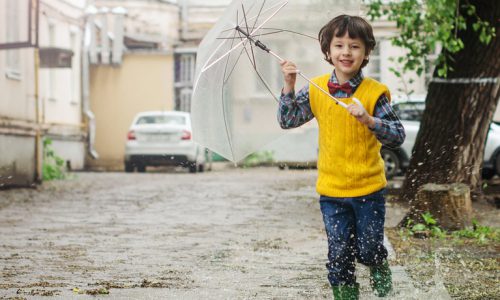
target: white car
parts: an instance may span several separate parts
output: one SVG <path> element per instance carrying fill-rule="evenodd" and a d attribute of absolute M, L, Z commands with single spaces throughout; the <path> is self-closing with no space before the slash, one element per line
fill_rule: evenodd
<path fill-rule="evenodd" d="M 420 125 L 420 121 L 425 107 L 425 96 L 413 96 L 408 100 L 401 100 L 395 99 L 392 104 L 395 111 L 398 115 L 405 129 L 406 134 L 406 138 L 401 147 L 394 149 L 383 147 L 381 151 L 385 164 L 386 177 L 389 179 L 396 175 L 405 171 L 408 167 L 412 151 Z M 496 174 L 500 175 L 500 126 L 494 123 L 491 123 L 484 152 L 484 160 L 482 172 L 483 178 L 490 179 Z"/>
<path fill-rule="evenodd" d="M 171 111 L 150 111 L 140 113 L 136 115 L 128 132 L 125 153 L 124 166 L 126 172 L 133 172 L 136 168 L 138 172 L 145 172 L 147 166 L 180 165 L 189 168 L 190 173 L 203 172 L 205 165 L 205 149 L 195 143 L 192 139 L 192 134 L 190 114 L 185 112 Z"/>

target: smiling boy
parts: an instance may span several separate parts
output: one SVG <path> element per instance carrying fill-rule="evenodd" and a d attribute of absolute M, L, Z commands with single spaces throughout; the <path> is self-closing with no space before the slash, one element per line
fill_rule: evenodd
<path fill-rule="evenodd" d="M 313 118 L 317 118 L 319 129 L 319 146 L 317 191 L 320 195 L 320 205 L 328 240 L 328 279 L 332 287 L 334 299 L 359 299 L 359 285 L 356 281 L 355 272 L 355 260 L 370 267 L 371 285 L 376 294 L 382 297 L 388 294 L 392 288 L 391 272 L 387 260 L 387 251 L 383 244 L 383 230 L 385 218 L 385 190 L 386 182 L 383 161 L 380 154 L 381 146 L 396 147 L 403 143 L 405 136 L 404 128 L 390 105 L 390 92 L 386 86 L 368 77 L 364 77 L 361 70 L 369 62 L 369 56 L 375 45 L 372 27 L 362 17 L 342 15 L 333 19 L 319 31 L 319 42 L 326 61 L 335 67 L 333 72 L 314 78 L 313 82 L 329 92 L 333 96 L 348 105 L 346 110 L 311 84 L 303 88 L 295 95 L 295 87 L 297 70 L 294 63 L 287 61 L 281 63 L 285 82 L 280 101 L 278 120 L 282 128 L 292 128 L 300 126 Z"/>

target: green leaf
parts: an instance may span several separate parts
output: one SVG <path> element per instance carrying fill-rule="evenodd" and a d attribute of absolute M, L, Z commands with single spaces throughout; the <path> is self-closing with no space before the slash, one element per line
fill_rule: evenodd
<path fill-rule="evenodd" d="M 441 77 L 446 77 L 447 73 L 447 70 L 444 66 L 443 68 L 439 68 L 438 71 L 438 76 Z"/>
<path fill-rule="evenodd" d="M 437 224 L 437 222 L 432 216 L 429 212 L 427 212 L 421 215 L 423 217 L 424 221 L 427 225 L 433 225 Z"/>
<path fill-rule="evenodd" d="M 421 223 L 419 223 L 417 224 L 412 227 L 412 231 L 423 231 L 427 229 L 427 226 Z"/>
<path fill-rule="evenodd" d="M 469 6 L 467 8 L 467 14 L 470 16 L 474 15 L 476 13 L 476 9 L 474 5 L 470 5 L 469 3 Z"/>
<path fill-rule="evenodd" d="M 440 237 L 444 236 L 444 234 L 442 230 L 440 230 L 442 229 L 436 226 L 433 226 L 431 229 L 431 233 L 433 236 Z"/>

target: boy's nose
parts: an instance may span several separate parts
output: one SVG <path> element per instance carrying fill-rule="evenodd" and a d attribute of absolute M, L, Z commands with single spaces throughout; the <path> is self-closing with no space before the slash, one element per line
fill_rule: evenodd
<path fill-rule="evenodd" d="M 341 54 L 344 55 L 350 55 L 350 48 L 348 47 L 343 47 L 342 50 Z"/>
<path fill-rule="evenodd" d="M 346 48 L 348 49 L 344 49 L 342 52 L 342 56 L 350 56 L 351 54 L 350 49 Z"/>

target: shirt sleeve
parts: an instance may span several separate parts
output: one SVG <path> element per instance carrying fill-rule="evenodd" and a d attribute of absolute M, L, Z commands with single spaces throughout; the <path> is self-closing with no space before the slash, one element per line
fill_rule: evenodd
<path fill-rule="evenodd" d="M 382 95 L 377 102 L 374 112 L 375 127 L 371 129 L 374 133 L 379 141 L 385 146 L 391 148 L 396 148 L 400 146 L 404 141 L 406 136 L 404 128 L 399 118 L 394 111 L 388 99 L 385 95 Z"/>
<path fill-rule="evenodd" d="M 311 110 L 309 96 L 309 86 L 305 86 L 297 94 L 293 91 L 286 94 L 282 93 L 280 99 L 279 103 L 278 116 L 278 121 L 280 125 L 283 129 L 295 128 L 300 126 L 315 118 Z"/>

